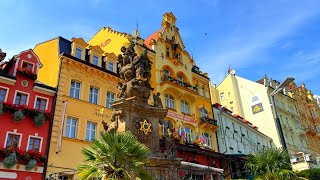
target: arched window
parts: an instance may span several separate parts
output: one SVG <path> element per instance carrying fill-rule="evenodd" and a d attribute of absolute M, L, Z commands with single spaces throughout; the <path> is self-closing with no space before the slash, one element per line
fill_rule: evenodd
<path fill-rule="evenodd" d="M 170 71 L 169 71 L 165 69 L 164 68 L 163 73 L 164 77 L 170 77 Z"/>
<path fill-rule="evenodd" d="M 175 105 L 174 98 L 172 95 L 166 94 L 165 95 L 165 106 L 166 108 L 175 109 Z"/>
<path fill-rule="evenodd" d="M 184 84 L 184 80 L 182 76 L 181 75 L 177 75 L 177 81 L 178 85 L 183 86 Z"/>
<path fill-rule="evenodd" d="M 200 108 L 199 112 L 200 116 L 200 118 L 204 117 L 208 117 L 208 113 L 206 109 L 204 108 Z"/>
<path fill-rule="evenodd" d="M 186 114 L 190 114 L 190 106 L 188 102 L 183 100 L 181 100 L 180 103 L 181 108 L 181 112 Z"/>

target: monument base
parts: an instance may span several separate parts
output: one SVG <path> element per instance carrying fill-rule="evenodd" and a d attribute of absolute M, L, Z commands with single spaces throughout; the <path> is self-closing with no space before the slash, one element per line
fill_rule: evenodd
<path fill-rule="evenodd" d="M 121 112 L 116 119 L 117 126 L 116 130 L 119 132 L 127 131 L 131 131 L 137 137 L 139 141 L 147 146 L 151 150 L 152 156 L 158 157 L 162 157 L 160 150 L 160 145 L 159 140 L 160 142 L 159 131 L 159 121 L 165 117 L 167 113 L 167 109 L 155 107 L 148 104 L 146 99 L 135 97 L 130 97 L 132 98 L 123 99 L 113 102 L 112 106 L 117 112 Z"/>

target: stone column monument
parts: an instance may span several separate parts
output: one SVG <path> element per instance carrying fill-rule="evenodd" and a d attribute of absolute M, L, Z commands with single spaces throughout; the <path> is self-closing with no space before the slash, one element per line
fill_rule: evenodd
<path fill-rule="evenodd" d="M 135 44 L 133 41 L 129 47 L 122 47 L 121 50 L 123 54 L 118 56 L 118 60 L 120 71 L 120 76 L 124 81 L 124 83 L 119 83 L 118 86 L 119 91 L 116 96 L 121 100 L 113 102 L 112 105 L 114 111 L 111 118 L 112 124 L 112 130 L 115 130 L 119 132 L 130 131 L 137 137 L 139 141 L 145 144 L 151 151 L 149 166 L 160 167 L 164 170 L 167 168 L 179 167 L 181 161 L 176 158 L 176 150 L 172 131 L 173 129 L 168 128 L 166 132 L 166 141 L 173 141 L 164 143 L 172 145 L 167 147 L 166 150 L 170 156 L 166 156 L 160 152 L 160 148 L 159 125 L 167 114 L 167 109 L 163 108 L 160 97 L 160 93 L 153 94 L 154 104 L 152 105 L 148 104 L 148 100 L 153 90 L 149 82 L 151 77 L 151 62 L 147 55 L 147 49 L 139 55 L 135 52 Z M 156 171 L 160 171 L 158 167 Z"/>

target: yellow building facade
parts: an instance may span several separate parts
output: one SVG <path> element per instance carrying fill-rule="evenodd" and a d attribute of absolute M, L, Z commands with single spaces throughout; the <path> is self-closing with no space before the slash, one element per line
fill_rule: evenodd
<path fill-rule="evenodd" d="M 87 147 L 92 139 L 96 138 L 103 129 L 102 121 L 109 122 L 112 111 L 110 103 L 116 99 L 117 85 L 120 80 L 117 70 L 117 57 L 115 54 L 106 52 L 98 46 L 89 45 L 81 38 L 74 38 L 70 41 L 60 37 L 35 45 L 34 50 L 45 65 L 50 67 L 49 69 L 39 72 L 39 79 L 42 79 L 44 83 L 50 84 L 58 88 L 55 111 L 54 115 L 47 174 L 53 174 L 61 171 L 58 177 L 73 178 L 77 165 L 84 160 L 81 151 L 83 147 Z"/>
<path fill-rule="evenodd" d="M 155 92 L 161 92 L 164 107 L 168 109 L 166 120 L 172 123 L 177 130 L 184 130 L 186 134 L 186 143 L 191 143 L 205 134 L 207 141 L 203 146 L 218 152 L 216 134 L 217 125 L 208 123 L 208 121 L 213 120 L 213 115 L 211 107 L 209 88 L 209 83 L 210 81 L 206 73 L 202 73 L 196 65 L 194 61 L 186 50 L 176 25 L 176 18 L 171 12 L 164 14 L 160 29 L 147 38 L 144 42 L 145 45 L 156 52 L 155 74 L 153 75 L 155 78 Z"/>
<path fill-rule="evenodd" d="M 311 154 L 319 158 L 320 156 L 320 109 L 316 101 L 313 97 L 313 95 L 311 91 L 306 88 L 305 84 L 300 84 L 302 85 L 298 87 L 295 83 L 291 83 L 289 92 L 290 96 L 297 100 L 297 108 L 299 112 L 300 116 L 300 117 L 306 138 L 307 144 Z"/>

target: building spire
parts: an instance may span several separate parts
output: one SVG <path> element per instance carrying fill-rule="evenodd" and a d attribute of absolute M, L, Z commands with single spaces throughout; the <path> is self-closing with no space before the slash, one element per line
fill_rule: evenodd
<path fill-rule="evenodd" d="M 136 30 L 133 31 L 133 37 L 136 38 L 140 37 L 140 35 L 138 27 L 138 21 L 136 24 Z"/>

